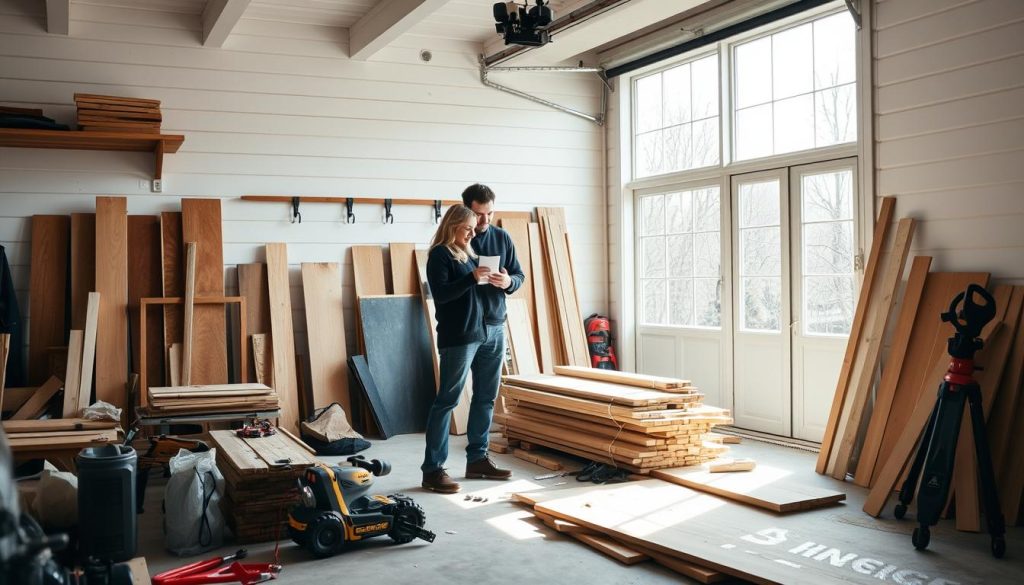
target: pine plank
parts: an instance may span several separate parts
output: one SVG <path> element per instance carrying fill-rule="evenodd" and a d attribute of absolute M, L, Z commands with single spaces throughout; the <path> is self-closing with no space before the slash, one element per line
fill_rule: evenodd
<path fill-rule="evenodd" d="M 506 299 L 507 326 L 510 334 L 508 340 L 511 346 L 518 374 L 539 374 L 540 370 L 538 365 L 534 342 L 535 338 L 533 328 L 526 301 L 521 298 L 510 298 Z"/>
<path fill-rule="evenodd" d="M 690 380 L 641 374 L 631 372 L 607 370 L 588 367 L 570 366 L 554 366 L 554 373 L 558 375 L 606 382 L 657 390 L 664 392 L 692 391 L 692 384 Z"/>
<path fill-rule="evenodd" d="M 95 358 L 99 312 L 100 308 L 100 293 L 91 291 L 88 296 L 88 300 L 84 334 L 83 339 L 83 350 L 81 372 L 81 379 L 78 394 L 78 410 L 80 411 L 91 404 L 95 364 Z"/>
<path fill-rule="evenodd" d="M 532 262 L 529 231 L 529 220 L 525 218 L 505 217 L 500 220 L 500 227 L 507 232 L 512 240 L 516 256 L 525 277 L 523 284 L 516 292 L 506 298 L 510 299 L 523 299 L 526 304 L 527 317 L 530 323 L 535 322 L 534 298 L 532 268 Z M 536 347 L 533 353 L 536 354 Z"/>
<path fill-rule="evenodd" d="M 354 307 L 356 321 L 357 351 L 363 354 L 364 348 L 363 332 L 358 299 L 365 296 L 375 296 L 388 294 L 385 278 L 382 251 L 379 246 L 351 246 L 356 301 Z"/>
<path fill-rule="evenodd" d="M 545 242 L 548 252 L 550 280 L 554 285 L 557 311 L 561 325 L 563 349 L 568 365 L 586 366 L 590 364 L 589 351 L 586 344 L 586 336 L 583 326 L 569 250 L 565 223 L 564 208 L 544 208 L 538 207 L 537 211 L 542 220 L 541 225 L 546 234 Z"/>
<path fill-rule="evenodd" d="M 172 386 L 177 386 L 181 385 L 182 360 L 182 343 L 173 343 L 168 349 L 168 362 L 169 366 L 168 383 Z"/>
<path fill-rule="evenodd" d="M 778 513 L 785 513 L 806 510 L 833 505 L 846 499 L 846 494 L 832 490 L 816 487 L 805 482 L 785 479 L 791 472 L 780 468 L 761 465 L 750 471 L 736 474 L 711 473 L 707 469 L 696 467 L 653 470 L 651 476 L 680 485 Z"/>
<path fill-rule="evenodd" d="M 989 275 L 985 273 L 951 273 L 933 272 L 926 275 L 925 286 L 912 329 L 904 364 L 901 369 L 875 463 L 871 485 L 873 486 L 920 399 L 925 396 L 933 398 L 940 379 L 928 376 L 937 362 L 949 363 L 946 351 L 946 339 L 954 333 L 952 326 L 940 320 L 939 315 L 948 309 L 951 299 L 973 282 L 984 285 L 988 283 Z"/>
<path fill-rule="evenodd" d="M 263 335 L 261 342 L 269 351 L 269 334 L 270 330 L 266 267 L 265 263 L 252 263 L 237 265 L 237 274 L 239 295 L 246 298 L 246 317 L 247 329 L 251 335 Z M 265 380 L 272 380 L 258 369 L 255 354 L 251 363 L 249 379 L 257 379 L 257 375 L 264 374 Z M 269 364 L 269 360 L 263 360 L 262 364 Z M 252 345 L 255 349 L 255 339 Z"/>
<path fill-rule="evenodd" d="M 10 435 L 24 433 L 55 431 L 71 431 L 112 429 L 117 427 L 117 423 L 113 421 L 95 421 L 74 417 L 70 418 L 35 420 L 4 421 L 2 425 L 4 431 Z"/>
<path fill-rule="evenodd" d="M 29 333 L 28 384 L 39 384 L 45 381 L 50 374 L 48 347 L 63 346 L 65 342 L 65 298 L 67 281 L 68 254 L 70 235 L 70 217 L 62 215 L 34 215 L 32 219 L 30 280 L 29 289 Z"/>
<path fill-rule="evenodd" d="M 89 293 L 95 291 L 95 253 L 96 249 L 95 236 L 95 214 L 77 213 L 71 215 L 70 254 L 71 288 L 71 328 L 84 330 L 85 324 Z"/>
<path fill-rule="evenodd" d="M 552 321 L 552 311 L 545 265 L 545 258 L 543 248 L 539 223 L 529 223 L 528 228 L 531 256 L 531 272 L 533 276 L 533 291 L 534 297 L 533 304 L 536 317 L 535 322 L 537 326 L 536 332 L 537 338 L 539 367 L 542 373 L 549 374 L 553 373 L 554 358 L 555 352 L 554 345 L 557 338 L 557 331 Z"/>
<path fill-rule="evenodd" d="M 972 420 L 969 405 L 963 415 L 953 471 L 953 487 L 956 500 L 956 529 L 964 531 L 977 532 L 981 530 L 978 484 L 979 474 Z M 1003 325 L 996 333 L 992 341 L 979 354 L 979 365 L 983 368 L 976 376 L 982 395 L 983 418 L 987 420 L 1002 379 L 1016 332 L 1024 299 L 1024 288 L 1012 287 L 1009 302 L 1002 311 L 997 306 L 997 312 L 1004 312 L 1002 319 Z"/>
<path fill-rule="evenodd" d="M 570 535 L 598 551 L 609 556 L 626 565 L 631 565 L 650 560 L 649 556 L 603 535 L 591 534 L 587 534 L 579 532 L 571 532 Z"/>
<path fill-rule="evenodd" d="M 47 405 L 57 392 L 62 388 L 63 384 L 61 380 L 55 376 L 51 376 L 44 384 L 40 386 L 30 398 L 11 416 L 11 420 L 20 420 L 35 419 L 43 413 Z"/>
<path fill-rule="evenodd" d="M 415 244 L 411 243 L 397 243 L 393 242 L 389 244 L 390 252 L 392 283 L 393 294 L 417 294 L 419 290 L 418 283 L 418 275 L 416 270 L 414 254 Z"/>
<path fill-rule="evenodd" d="M 181 199 L 182 211 L 182 242 L 197 242 L 195 292 L 197 296 L 221 296 L 225 294 L 221 210 L 221 199 Z M 225 307 L 216 305 L 197 305 L 194 310 L 192 349 L 183 348 L 185 354 L 191 353 L 191 383 L 200 384 L 229 383 L 227 365 L 227 343 Z"/>
<path fill-rule="evenodd" d="M 197 242 L 185 242 L 185 287 L 182 350 L 181 372 L 180 376 L 181 384 L 187 386 L 192 384 L 192 360 L 194 335 L 195 305 L 196 251 Z"/>
<path fill-rule="evenodd" d="M 998 485 L 1000 501 L 1007 522 L 1011 523 L 1018 517 L 1021 488 L 1014 485 L 1024 486 L 1024 466 L 1019 465 L 1013 448 L 1017 440 L 1017 432 L 1014 428 L 1014 423 L 1024 419 L 1021 407 L 1024 403 L 1021 390 L 1024 379 L 1024 312 L 1017 324 L 1010 355 L 1006 362 L 1006 370 L 1001 381 L 991 412 L 988 428 L 990 448 Z"/>
<path fill-rule="evenodd" d="M 84 330 L 71 330 L 69 335 L 67 363 L 66 368 L 66 380 L 63 401 L 62 416 L 66 418 L 76 417 L 79 412 L 79 391 L 81 387 L 81 373 Z"/>
<path fill-rule="evenodd" d="M 288 268 L 287 247 L 282 243 L 267 243 L 266 248 L 268 287 L 270 310 L 271 332 L 273 337 L 272 350 L 275 389 L 281 401 L 281 412 L 280 425 L 294 433 L 299 433 L 299 391 L 297 381 Z"/>
<path fill-rule="evenodd" d="M 874 289 L 869 296 L 866 318 L 850 379 L 851 384 L 847 390 L 843 411 L 836 429 L 828 469 L 835 479 L 845 480 L 866 406 L 871 393 L 871 388 L 881 355 L 882 343 L 897 294 L 916 225 L 914 218 L 904 218 L 899 221 L 892 248 L 880 261 L 883 272 L 880 279 L 873 283 Z"/>
<path fill-rule="evenodd" d="M 839 376 L 816 465 L 816 472 L 825 473 L 831 458 L 833 445 L 846 397 L 846 392 L 854 365 L 855 356 L 862 332 L 870 294 L 878 268 L 882 247 L 888 233 L 895 206 L 895 198 L 891 197 L 882 198 L 879 216 L 876 221 L 872 242 L 850 333 L 847 346 Z"/>
<path fill-rule="evenodd" d="M 183 297 L 185 293 L 184 270 L 184 247 L 182 239 L 182 212 L 163 212 L 161 216 L 161 241 L 162 287 L 164 297 Z M 164 305 L 163 310 L 164 321 L 163 336 L 164 347 L 169 348 L 174 344 L 182 341 L 183 333 L 184 307 L 176 305 Z M 170 382 L 171 376 L 180 378 L 180 370 L 172 371 L 167 372 L 166 380 Z"/>
<path fill-rule="evenodd" d="M 527 211 L 495 211 L 492 217 L 492 221 L 500 225 L 507 220 L 522 220 L 528 222 L 532 221 L 533 212 Z"/>
<path fill-rule="evenodd" d="M 886 423 L 888 419 L 897 382 L 908 350 L 912 329 L 932 259 L 927 256 L 917 256 L 913 262 L 901 305 L 900 314 L 892 336 L 891 349 L 884 365 L 880 382 L 877 388 L 871 417 L 865 435 L 854 477 L 854 483 L 863 487 L 869 487 Z"/>
<path fill-rule="evenodd" d="M 128 294 L 127 253 L 127 200 L 123 197 L 96 197 L 96 291 L 100 293 L 95 362 L 96 376 L 95 390 L 96 398 L 122 408 L 127 406 L 126 388 L 128 369 L 128 329 L 127 310 Z"/>
<path fill-rule="evenodd" d="M 348 383 L 349 375 L 347 361 L 341 277 L 341 269 L 339 263 L 302 263 L 301 269 L 305 307 L 313 399 L 313 409 L 320 409 L 336 402 L 342 407 L 350 424 L 352 420 Z"/>
<path fill-rule="evenodd" d="M 130 370 L 138 372 L 140 361 L 139 311 L 141 298 L 162 296 L 161 237 L 159 216 L 143 215 L 133 215 L 128 217 L 128 245 L 131 252 L 128 256 L 128 267 L 131 277 L 128 282 L 129 320 L 132 358 Z M 160 335 L 149 335 L 147 339 L 147 375 L 149 380 L 162 380 L 164 376 L 163 344 Z M 152 313 L 147 316 L 151 325 L 162 330 L 163 326 L 162 314 Z M 145 395 L 143 391 L 141 405 L 145 406 Z"/>
<path fill-rule="evenodd" d="M 634 407 L 690 403 L 697 403 L 701 396 L 695 393 L 689 395 L 685 394 L 671 393 L 579 378 L 538 374 L 530 375 L 507 375 L 502 380 L 507 384 L 559 394 L 584 398 L 604 404 L 613 404 Z"/>
<path fill-rule="evenodd" d="M 6 375 L 10 344 L 10 339 L 11 335 L 7 333 L 0 333 L 0 414 L 3 410 L 4 398 L 6 387 Z"/>

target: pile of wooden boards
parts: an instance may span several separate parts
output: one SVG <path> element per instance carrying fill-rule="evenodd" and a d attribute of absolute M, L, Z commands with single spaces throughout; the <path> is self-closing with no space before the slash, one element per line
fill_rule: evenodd
<path fill-rule="evenodd" d="M 159 134 L 162 120 L 159 100 L 76 93 L 74 97 L 77 108 L 77 119 L 80 129 L 88 131 L 149 133 Z"/>
<path fill-rule="evenodd" d="M 557 375 L 505 375 L 501 390 L 508 413 L 495 415 L 495 420 L 504 424 L 509 439 L 526 441 L 592 460 L 611 464 L 636 473 L 648 473 L 652 470 L 697 464 L 711 459 L 729 450 L 723 445 L 706 439 L 713 425 L 733 423 L 727 410 L 703 405 L 700 401 L 703 396 L 685 381 L 579 367 L 555 367 Z"/>
<path fill-rule="evenodd" d="M 276 411 L 280 406 L 277 394 L 270 388 L 262 384 L 235 384 L 175 387 L 149 387 L 148 392 L 149 405 L 148 412 L 156 414 L 192 414 L 230 412 L 245 412 Z"/>
<path fill-rule="evenodd" d="M 75 471 L 75 456 L 81 449 L 92 446 L 98 446 L 119 442 L 120 430 L 116 421 L 95 421 L 76 418 L 50 420 L 7 420 L 1 423 L 14 457 L 18 460 L 37 458 L 47 459 L 61 470 Z"/>
<path fill-rule="evenodd" d="M 929 272 L 932 258 L 920 255 L 913 260 L 901 302 L 895 303 L 913 231 L 913 220 L 901 219 L 893 242 L 889 243 L 894 202 L 884 197 L 848 345 L 816 469 L 842 480 L 852 473 L 852 482 L 872 489 L 863 510 L 874 516 L 880 515 L 893 492 L 901 487 L 936 400 L 936 395 L 950 362 L 946 341 L 955 333 L 951 324 L 941 321 L 940 314 L 950 309 L 950 302 L 970 284 L 989 285 L 988 272 Z M 1003 508 L 1008 522 L 1019 522 L 1024 481 L 1024 468 L 1014 464 L 1012 444 L 1014 421 L 1024 420 L 1024 400 L 1019 400 L 1024 372 L 1024 330 L 1021 326 L 1024 287 L 1003 285 L 990 288 L 996 301 L 996 316 L 980 334 L 986 346 L 974 357 L 983 369 L 975 376 L 981 387 L 991 449 Z M 969 412 L 965 409 L 954 469 L 953 497 L 958 529 L 976 531 L 980 529 L 977 465 Z M 888 330 L 892 330 L 887 352 L 882 340 Z M 874 405 L 868 401 L 874 389 Z"/>
<path fill-rule="evenodd" d="M 271 436 L 256 438 L 239 438 L 234 431 L 215 430 L 210 433 L 212 442 L 217 452 L 216 458 L 218 468 L 225 478 L 226 490 L 222 505 L 228 524 L 241 544 L 263 542 L 287 537 L 287 511 L 298 502 L 297 478 L 309 467 L 317 463 L 314 452 L 285 430 L 278 428 L 278 432 Z"/>

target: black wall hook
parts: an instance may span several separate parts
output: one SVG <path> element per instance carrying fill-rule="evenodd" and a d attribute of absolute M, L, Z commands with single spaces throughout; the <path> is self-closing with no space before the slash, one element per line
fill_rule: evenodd
<path fill-rule="evenodd" d="M 393 200 L 390 198 L 385 198 L 384 201 L 385 216 L 382 223 L 386 223 L 394 224 L 394 217 L 392 214 L 392 208 Z"/>
<path fill-rule="evenodd" d="M 351 197 L 347 198 L 345 203 L 346 207 L 346 224 L 355 224 L 355 216 L 353 212 L 354 199 Z"/>
<path fill-rule="evenodd" d="M 442 201 L 438 199 L 434 201 L 433 205 L 434 215 L 434 223 L 439 225 L 441 218 L 441 209 Z"/>
<path fill-rule="evenodd" d="M 291 223 L 301 223 L 302 221 L 301 213 L 299 211 L 300 201 L 300 197 L 296 196 L 291 199 L 292 210 L 292 214 Z"/>

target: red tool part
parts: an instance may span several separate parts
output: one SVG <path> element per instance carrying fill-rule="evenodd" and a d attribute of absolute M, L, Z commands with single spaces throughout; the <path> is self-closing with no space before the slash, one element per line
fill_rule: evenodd
<path fill-rule="evenodd" d="M 206 560 L 193 563 L 158 574 L 152 578 L 153 585 L 198 585 L 220 583 L 240 583 L 244 585 L 251 585 L 275 579 L 281 569 L 280 565 L 269 563 L 254 563 L 244 564 L 236 561 L 247 556 L 246 550 L 242 549 L 232 555 L 221 557 L 216 557 Z M 226 567 L 221 565 L 231 561 L 235 561 Z"/>

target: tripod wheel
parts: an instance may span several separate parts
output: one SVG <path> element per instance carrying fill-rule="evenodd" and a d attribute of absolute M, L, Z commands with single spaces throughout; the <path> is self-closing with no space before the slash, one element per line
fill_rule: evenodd
<path fill-rule="evenodd" d="M 907 506 L 901 503 L 902 504 L 897 504 L 894 510 L 894 515 L 896 519 L 903 519 L 905 515 L 907 510 Z"/>
<path fill-rule="evenodd" d="M 926 526 L 920 526 L 914 529 L 912 536 L 912 543 L 917 550 L 923 550 L 928 547 L 930 540 L 930 529 Z"/>
<path fill-rule="evenodd" d="M 1002 536 L 997 536 L 992 538 L 991 545 L 991 549 L 992 555 L 996 558 L 1003 558 L 1006 548 L 1005 538 Z"/>

